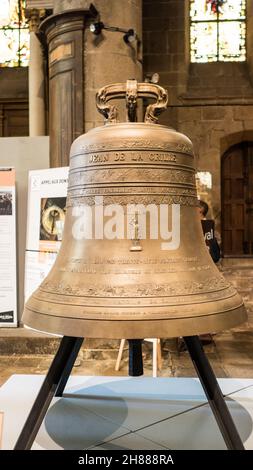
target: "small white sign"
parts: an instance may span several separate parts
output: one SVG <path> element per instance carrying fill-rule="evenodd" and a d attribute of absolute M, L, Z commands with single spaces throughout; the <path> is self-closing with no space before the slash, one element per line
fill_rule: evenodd
<path fill-rule="evenodd" d="M 47 275 L 54 263 L 59 250 L 62 238 L 66 207 L 66 201 L 69 167 L 62 167 L 43 170 L 29 171 L 28 200 L 27 231 L 26 248 L 25 273 L 25 302 Z"/>

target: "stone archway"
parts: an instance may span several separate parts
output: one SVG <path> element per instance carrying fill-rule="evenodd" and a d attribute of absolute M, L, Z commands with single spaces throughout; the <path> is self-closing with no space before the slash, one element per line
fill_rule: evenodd
<path fill-rule="evenodd" d="M 253 139 L 250 141 L 244 141 L 231 146 L 224 154 L 221 161 L 221 205 L 222 213 L 221 222 L 223 255 L 234 256 L 253 256 Z"/>

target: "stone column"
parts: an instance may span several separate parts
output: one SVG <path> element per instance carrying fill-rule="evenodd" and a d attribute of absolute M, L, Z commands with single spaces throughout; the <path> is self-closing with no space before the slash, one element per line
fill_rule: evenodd
<path fill-rule="evenodd" d="M 33 10 L 28 10 L 29 25 L 30 33 L 30 49 L 29 72 L 29 135 L 32 137 L 45 135 L 45 105 L 44 86 L 44 72 L 42 48 L 37 35 L 41 17 L 45 14 L 45 10 L 31 9 Z"/>
<path fill-rule="evenodd" d="M 58 11 L 44 20 L 40 26 L 40 32 L 48 46 L 49 93 L 49 124 L 50 146 L 50 167 L 65 166 L 69 165 L 69 157 L 70 147 L 74 139 L 84 132 L 84 40 L 83 42 L 84 32 L 88 18 L 94 18 L 97 13 L 92 7 L 87 9 L 69 9 L 65 11 Z"/>
<path fill-rule="evenodd" d="M 50 145 L 50 166 L 61 166 L 69 164 L 69 152 L 72 141 L 81 134 L 92 127 L 101 124 L 102 118 L 96 110 L 95 95 L 99 88 L 109 83 L 124 82 L 130 78 L 141 79 L 142 71 L 140 47 L 141 31 L 141 0 L 96 0 L 92 2 L 84 0 L 54 0 L 54 14 L 43 21 L 40 27 L 40 32 L 44 34 L 48 47 L 49 81 L 49 123 Z M 139 39 L 130 44 L 124 42 L 122 33 L 103 30 L 101 35 L 96 36 L 89 31 L 90 22 L 101 21 L 106 25 L 126 29 L 134 29 Z"/>

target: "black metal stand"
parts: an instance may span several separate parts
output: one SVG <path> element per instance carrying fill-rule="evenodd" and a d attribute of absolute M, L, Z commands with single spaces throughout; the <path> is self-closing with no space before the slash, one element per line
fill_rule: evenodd
<path fill-rule="evenodd" d="M 67 336 L 62 338 L 59 348 L 55 356 L 31 410 L 15 446 L 14 450 L 29 450 L 32 446 L 45 415 L 56 392 L 60 390 L 62 394 L 64 389 L 63 384 L 65 385 L 71 372 L 72 368 L 70 365 L 73 365 L 84 338 L 68 337 Z"/>
<path fill-rule="evenodd" d="M 57 397 L 61 397 L 63 393 L 74 364 L 84 340 L 84 338 L 75 338 L 75 340 L 73 343 L 73 345 L 69 355 L 63 372 L 59 383 L 55 393 L 56 398 Z"/>
<path fill-rule="evenodd" d="M 132 340 L 133 339 L 128 339 L 129 347 L 129 376 L 139 376 L 143 375 L 143 369 L 142 350 L 142 340 L 138 339 Z"/>
<path fill-rule="evenodd" d="M 245 450 L 242 441 L 236 428 L 215 375 L 205 354 L 198 336 L 183 337 L 195 368 L 215 418 L 228 449 L 231 450 Z"/>
<path fill-rule="evenodd" d="M 44 381 L 23 428 L 15 446 L 14 450 L 29 450 L 32 446 L 45 415 L 54 396 L 62 396 L 66 384 L 83 341 L 83 338 L 63 337 L 59 347 Z M 216 420 L 228 449 L 231 450 L 244 450 L 244 446 L 238 433 L 210 364 L 204 352 L 198 336 L 184 337 L 190 355 Z M 141 375 L 143 372 L 142 365 L 141 340 L 129 340 L 129 375 Z"/>

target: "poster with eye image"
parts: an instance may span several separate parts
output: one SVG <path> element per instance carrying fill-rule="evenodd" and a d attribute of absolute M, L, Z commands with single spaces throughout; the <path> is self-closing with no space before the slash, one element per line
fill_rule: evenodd
<path fill-rule="evenodd" d="M 15 204 L 15 168 L 0 167 L 0 327 L 17 326 L 17 283 L 16 279 L 17 273 L 16 266 L 16 224 L 15 219 L 16 215 Z"/>
<path fill-rule="evenodd" d="M 48 273 L 54 263 L 61 244 L 66 210 L 66 201 L 69 167 L 61 167 L 42 170 L 29 171 L 28 196 L 27 229 L 25 267 L 25 301 L 41 283 Z"/>

